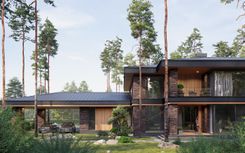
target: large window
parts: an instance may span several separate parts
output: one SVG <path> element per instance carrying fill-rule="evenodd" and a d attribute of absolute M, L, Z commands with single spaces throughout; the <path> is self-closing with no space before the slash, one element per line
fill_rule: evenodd
<path fill-rule="evenodd" d="M 144 108 L 145 110 L 145 125 L 146 131 L 159 131 L 163 130 L 163 112 L 160 107 L 148 106 L 150 107 L 146 107 Z"/>
<path fill-rule="evenodd" d="M 214 80 L 215 78 L 214 85 L 214 95 L 217 96 L 237 96 L 237 97 L 241 96 L 245 96 L 245 72 L 230 72 L 220 71 L 214 73 Z"/>
<path fill-rule="evenodd" d="M 162 79 L 163 81 L 162 77 L 147 77 L 143 80 L 145 80 L 146 93 L 146 97 L 150 99 L 155 99 L 162 98 L 163 92 L 163 83 Z"/>

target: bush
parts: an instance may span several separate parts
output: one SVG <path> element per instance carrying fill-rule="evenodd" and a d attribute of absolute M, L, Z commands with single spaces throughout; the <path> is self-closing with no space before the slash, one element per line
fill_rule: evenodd
<path fill-rule="evenodd" d="M 33 129 L 34 128 L 32 123 L 27 121 L 23 121 L 23 125 L 22 125 L 24 130 L 29 131 Z"/>
<path fill-rule="evenodd" d="M 59 134 L 54 137 L 50 137 L 49 139 L 43 139 L 37 142 L 35 146 L 32 150 L 36 153 L 94 153 L 96 152 L 96 148 L 89 142 L 83 142 L 79 141 L 82 139 L 72 139 L 71 137 L 67 138 L 65 138 L 63 134 L 60 138 Z"/>
<path fill-rule="evenodd" d="M 233 142 L 232 140 L 223 139 L 217 138 L 199 138 L 196 140 L 191 141 L 193 142 L 185 143 L 181 143 L 181 144 L 177 152 L 180 153 L 241 153 L 239 152 L 237 147 Z"/>
<path fill-rule="evenodd" d="M 118 140 L 119 143 L 133 143 L 132 138 L 127 136 L 121 136 Z"/>
<path fill-rule="evenodd" d="M 99 137 L 106 137 L 110 134 L 106 131 L 97 131 L 98 138 Z"/>
<path fill-rule="evenodd" d="M 178 137 L 173 143 L 173 144 L 180 145 L 182 143 L 180 138 Z"/>
<path fill-rule="evenodd" d="M 4 110 L 0 109 L 0 152 L 3 153 L 24 153 L 31 152 L 29 148 L 33 143 L 33 138 L 27 135 L 22 127 L 23 123 L 23 120 L 19 118 L 18 118 L 17 114 L 15 117 L 15 113 L 13 113 L 11 109 L 8 109 Z"/>
<path fill-rule="evenodd" d="M 235 126 L 234 131 L 233 129 L 233 134 L 235 138 L 235 142 L 239 147 L 240 145 L 240 149 L 244 152 L 245 152 L 245 116 L 244 118 L 243 116 L 242 121 L 238 122 Z"/>
<path fill-rule="evenodd" d="M 128 136 L 128 135 L 131 131 L 131 130 L 128 124 L 128 118 L 129 114 L 127 110 L 125 108 L 118 106 L 117 108 L 113 109 L 112 116 L 109 120 L 108 123 L 113 125 L 113 129 L 112 127 L 111 132 L 118 136 Z"/>

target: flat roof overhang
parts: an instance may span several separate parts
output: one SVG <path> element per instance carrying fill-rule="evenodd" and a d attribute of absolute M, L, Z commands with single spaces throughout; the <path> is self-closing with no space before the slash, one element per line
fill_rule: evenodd
<path fill-rule="evenodd" d="M 95 102 L 97 101 L 91 102 L 73 102 L 51 101 L 40 101 L 38 103 L 38 107 L 55 108 L 69 108 L 86 107 L 115 107 L 119 105 L 122 106 L 130 106 L 130 102 L 107 102 L 109 101 L 103 102 Z M 14 102 L 8 101 L 7 104 L 8 106 L 13 107 L 34 107 L 34 102 L 32 101 Z"/>
<path fill-rule="evenodd" d="M 188 68 L 202 68 L 221 69 L 241 69 L 245 70 L 245 58 L 191 58 L 189 59 L 181 59 L 171 60 L 173 59 L 168 60 L 168 65 L 169 69 Z M 164 69 L 165 63 L 162 59 L 158 65 L 157 64 L 156 71 L 161 71 L 161 69 Z"/>
<path fill-rule="evenodd" d="M 229 104 L 245 104 L 245 97 L 169 97 L 169 104 L 186 105 L 212 105 Z"/>

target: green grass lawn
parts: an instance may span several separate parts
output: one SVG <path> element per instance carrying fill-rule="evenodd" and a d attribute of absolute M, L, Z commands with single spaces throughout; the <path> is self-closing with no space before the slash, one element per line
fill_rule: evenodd
<path fill-rule="evenodd" d="M 126 144 L 108 145 L 104 145 L 98 146 L 98 149 L 97 153 L 107 153 L 108 150 L 110 150 L 110 153 L 176 153 L 176 150 L 174 149 L 162 149 L 157 146 L 159 144 L 157 143 L 134 143 L 130 144 Z"/>

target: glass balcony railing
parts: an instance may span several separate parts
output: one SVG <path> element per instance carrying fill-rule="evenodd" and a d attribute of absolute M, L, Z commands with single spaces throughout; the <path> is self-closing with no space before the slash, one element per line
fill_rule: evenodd
<path fill-rule="evenodd" d="M 181 97 L 182 96 L 187 97 L 187 96 L 191 97 L 200 96 L 207 97 L 205 96 L 209 97 L 207 96 L 212 96 L 211 88 L 185 88 L 181 89 L 178 89 L 177 94 L 177 96 Z"/>

